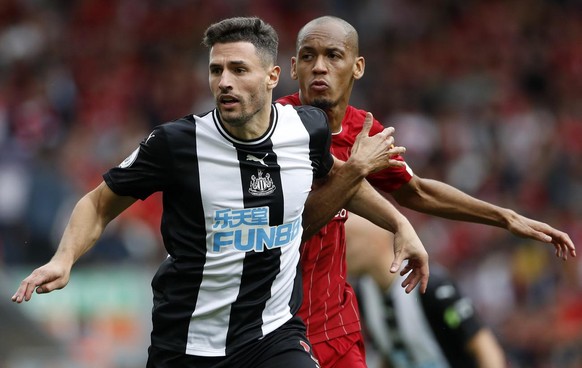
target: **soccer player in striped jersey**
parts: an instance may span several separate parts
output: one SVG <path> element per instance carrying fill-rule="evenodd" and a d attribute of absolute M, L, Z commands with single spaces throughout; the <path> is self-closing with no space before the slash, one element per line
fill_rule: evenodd
<path fill-rule="evenodd" d="M 425 293 L 420 293 L 414 290 L 408 295 L 399 285 L 399 277 L 394 273 L 385 281 L 390 284 L 381 288 L 370 275 L 364 275 L 357 279 L 357 291 L 364 323 L 366 327 L 366 336 L 376 349 L 381 367 L 400 368 L 409 368 L 432 367 L 503 368 L 507 367 L 506 357 L 503 349 L 493 332 L 480 318 L 471 300 L 463 294 L 458 286 L 446 269 L 438 264 L 431 263 L 430 281 Z M 346 226 L 346 240 L 349 258 L 352 250 L 358 249 L 360 243 L 371 244 L 388 244 L 392 241 L 389 233 L 378 227 L 368 225 L 366 220 L 352 213 Z M 383 262 L 391 262 L 389 258 Z"/>
<path fill-rule="evenodd" d="M 291 61 L 291 77 L 299 82 L 299 93 L 279 98 L 279 102 L 296 106 L 309 104 L 321 108 L 326 112 L 332 132 L 332 154 L 344 161 L 349 157 L 355 138 L 362 128 L 366 112 L 348 104 L 354 83 L 364 75 L 365 61 L 359 54 L 357 32 L 352 25 L 337 17 L 325 16 L 308 22 L 297 34 L 296 54 Z M 313 345 L 315 354 L 323 368 L 357 368 L 366 366 L 363 339 L 360 332 L 359 312 L 353 289 L 347 282 L 345 232 L 344 225 L 348 217 L 346 211 L 340 211 L 333 220 L 303 246 L 301 261 L 304 278 L 304 303 L 299 314 L 306 321 L 308 337 Z M 566 258 L 568 253 L 575 257 L 575 248 L 568 235 L 545 224 L 525 217 L 511 210 L 502 208 L 474 198 L 444 183 L 415 176 L 408 165 L 398 167 L 391 167 L 368 176 L 370 183 L 383 192 L 390 193 L 400 205 L 423 212 L 451 219 L 481 223 L 504 228 L 519 236 L 527 237 L 554 245 L 557 256 Z M 356 271 L 376 275 L 379 283 L 389 284 L 386 280 L 391 279 L 390 273 L 396 271 L 378 260 L 392 257 L 392 250 L 385 244 L 369 244 L 362 241 L 353 252 L 355 257 L 364 258 L 369 262 L 353 261 L 363 266 Z M 375 120 L 370 134 L 381 132 L 384 128 L 379 121 Z"/>
<path fill-rule="evenodd" d="M 151 344 L 148 353 L 147 367 L 169 367 L 314 368 L 318 365 L 312 357 L 303 322 L 296 315 L 302 301 L 301 273 L 297 272 L 303 227 L 313 233 L 349 200 L 348 206 L 393 231 L 410 233 L 410 224 L 362 179 L 372 171 L 399 164 L 390 157 L 403 151 L 398 147 L 389 149 L 393 141 L 390 128 L 373 137 L 367 135 L 371 122 L 370 116 L 352 157 L 343 164 L 333 158 L 329 150 L 331 137 L 325 113 L 317 108 L 284 106 L 272 103 L 272 92 L 278 82 L 280 69 L 276 64 L 278 37 L 272 27 L 258 18 L 230 18 L 212 25 L 205 31 L 204 44 L 209 47 L 209 83 L 217 108 L 201 114 L 191 115 L 157 126 L 120 165 L 106 172 L 100 185 L 80 199 L 73 211 L 58 248 L 52 259 L 25 278 L 11 299 L 18 303 L 30 300 L 33 293 L 47 293 L 67 286 L 73 264 L 94 245 L 108 223 L 139 199 L 143 200 L 156 191 L 163 192 L 162 236 L 168 256 L 160 266 L 152 281 L 153 299 Z M 410 246 L 403 244 L 401 257 L 412 261 L 408 281 L 410 287 L 426 287 L 428 268 L 426 252 L 412 230 Z M 316 196 L 308 196 L 314 183 Z M 304 206 L 308 211 L 303 219 Z"/>

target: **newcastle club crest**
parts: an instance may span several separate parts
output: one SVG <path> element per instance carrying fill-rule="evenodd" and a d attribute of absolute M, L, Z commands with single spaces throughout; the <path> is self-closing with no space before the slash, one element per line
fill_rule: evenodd
<path fill-rule="evenodd" d="M 263 177 L 263 170 L 258 169 L 258 176 L 252 175 L 250 184 L 249 193 L 255 196 L 265 196 L 270 194 L 274 192 L 276 188 L 271 178 L 269 173 L 267 173 Z"/>

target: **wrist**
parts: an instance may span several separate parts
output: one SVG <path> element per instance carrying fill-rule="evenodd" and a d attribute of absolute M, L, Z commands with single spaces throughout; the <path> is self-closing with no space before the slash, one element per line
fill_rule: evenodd
<path fill-rule="evenodd" d="M 348 171 L 351 175 L 361 179 L 365 178 L 370 172 L 367 162 L 354 158 L 354 156 L 350 156 L 343 166 L 344 170 Z"/>
<path fill-rule="evenodd" d="M 399 213 L 395 215 L 390 224 L 390 225 L 393 229 L 394 233 L 402 231 L 408 227 L 408 226 L 412 226 L 408 220 L 405 216 Z"/>
<path fill-rule="evenodd" d="M 52 263 L 57 263 L 61 265 L 62 267 L 67 268 L 70 270 L 75 262 L 77 258 L 72 253 L 63 251 L 61 250 L 57 250 L 57 251 L 54 255 L 51 260 Z"/>
<path fill-rule="evenodd" d="M 513 223 L 515 218 L 517 217 L 517 213 L 511 209 L 507 209 L 503 208 L 500 213 L 499 216 L 499 226 L 505 229 L 509 229 L 511 223 Z"/>

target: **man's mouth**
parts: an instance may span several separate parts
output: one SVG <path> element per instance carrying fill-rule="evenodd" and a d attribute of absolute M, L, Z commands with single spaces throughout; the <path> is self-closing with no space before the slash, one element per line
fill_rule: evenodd
<path fill-rule="evenodd" d="M 317 81 L 313 81 L 310 85 L 310 88 L 315 91 L 323 91 L 328 89 L 329 88 L 328 83 L 322 80 L 315 80 Z"/>
<path fill-rule="evenodd" d="M 218 100 L 220 104 L 226 107 L 232 106 L 238 103 L 239 103 L 239 99 L 231 95 L 221 95 Z"/>

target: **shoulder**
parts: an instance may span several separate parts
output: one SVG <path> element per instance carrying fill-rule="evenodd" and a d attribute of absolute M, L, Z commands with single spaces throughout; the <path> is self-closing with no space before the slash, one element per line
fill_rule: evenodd
<path fill-rule="evenodd" d="M 313 106 L 307 105 L 302 105 L 300 106 L 295 106 L 293 107 L 301 117 L 320 120 L 327 122 L 327 116 L 324 111 L 319 108 Z"/>
<path fill-rule="evenodd" d="M 196 133 L 196 125 L 206 122 L 213 123 L 213 117 L 212 110 L 203 114 L 196 115 L 192 114 L 170 121 L 165 122 L 155 127 L 154 131 L 164 135 L 168 139 L 178 139 L 183 136 L 188 136 Z"/>
<path fill-rule="evenodd" d="M 201 115 L 195 115 L 191 114 L 174 120 L 163 123 L 159 127 L 165 130 L 182 130 L 193 129 L 198 121 L 196 120 L 205 119 L 212 116 L 209 112 Z"/>
<path fill-rule="evenodd" d="M 283 105 L 290 105 L 297 106 L 301 105 L 298 92 L 294 94 L 281 97 L 275 101 Z"/>
<path fill-rule="evenodd" d="M 306 127 L 310 128 L 314 128 L 321 127 L 327 129 L 327 116 L 324 111 L 316 107 L 311 106 L 307 105 L 296 106 L 288 105 L 283 105 L 276 103 L 275 105 L 279 113 L 282 118 L 295 115 L 301 120 Z"/>
<path fill-rule="evenodd" d="M 361 130 L 364 123 L 367 111 L 362 109 L 357 108 L 351 105 L 348 105 L 344 119 L 342 123 L 343 126 L 349 128 L 353 129 L 359 133 Z M 384 128 L 382 124 L 374 117 L 373 121 L 373 125 L 370 132 L 373 135 L 383 130 Z"/>

